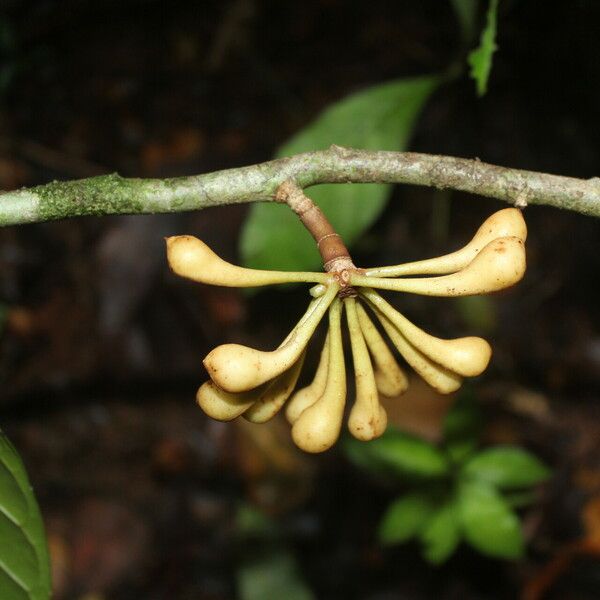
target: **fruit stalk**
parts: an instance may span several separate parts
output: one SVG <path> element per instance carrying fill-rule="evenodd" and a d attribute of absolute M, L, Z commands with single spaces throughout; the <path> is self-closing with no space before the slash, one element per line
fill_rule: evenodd
<path fill-rule="evenodd" d="M 314 239 L 323 261 L 323 267 L 326 272 L 340 273 L 342 277 L 340 283 L 343 288 L 348 283 L 342 279 L 347 269 L 356 269 L 352 261 L 348 250 L 340 236 L 335 230 L 327 218 L 317 205 L 311 200 L 295 182 L 288 180 L 280 185 L 275 195 L 275 200 L 287 204 L 297 215 Z"/>

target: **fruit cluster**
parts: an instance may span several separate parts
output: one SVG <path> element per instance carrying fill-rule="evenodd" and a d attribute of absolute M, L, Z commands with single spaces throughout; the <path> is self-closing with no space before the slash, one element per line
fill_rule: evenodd
<path fill-rule="evenodd" d="M 210 417 L 227 422 L 241 415 L 252 422 L 261 423 L 268 421 L 287 403 L 285 414 L 292 427 L 292 436 L 298 446 L 308 452 L 321 452 L 331 447 L 340 435 L 346 400 L 346 375 L 342 330 L 342 311 L 346 317 L 354 366 L 355 401 L 349 415 L 348 428 L 356 438 L 366 441 L 380 436 L 386 430 L 387 416 L 378 395 L 397 396 L 407 388 L 407 379 L 372 318 L 376 318 L 392 343 L 408 364 L 429 384 L 441 393 L 451 393 L 460 387 L 463 377 L 477 376 L 485 370 L 491 357 L 491 348 L 485 340 L 477 337 L 439 339 L 418 328 L 381 297 L 374 288 L 434 296 L 461 296 L 490 293 L 511 286 L 521 279 L 525 271 L 525 252 L 526 226 L 519 210 L 508 207 L 485 220 L 469 244 L 456 252 L 436 258 L 405 264 L 368 269 L 345 268 L 341 271 L 325 273 L 268 271 L 242 268 L 224 261 L 201 241 L 191 236 L 175 236 L 167 239 L 168 264 L 176 274 L 198 282 L 229 287 L 249 287 L 292 282 L 317 283 L 310 291 L 312 298 L 305 313 L 276 350 L 263 351 L 237 344 L 224 344 L 211 351 L 203 361 L 211 379 L 198 389 L 197 402 Z M 303 365 L 307 344 L 327 311 L 328 330 L 313 383 L 293 393 Z"/>

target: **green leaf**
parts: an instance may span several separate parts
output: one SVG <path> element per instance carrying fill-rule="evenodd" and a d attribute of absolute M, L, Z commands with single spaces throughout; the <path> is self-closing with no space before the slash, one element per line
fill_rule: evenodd
<path fill-rule="evenodd" d="M 440 81 L 435 75 L 410 79 L 401 79 L 368 88 L 345 98 L 329 107 L 310 124 L 289 140 L 276 154 L 280 157 L 326 148 L 333 144 L 364 149 L 400 151 L 406 147 L 414 125 L 424 104 Z M 287 206 L 266 203 L 253 205 L 245 223 L 241 239 L 241 253 L 243 265 L 255 268 L 289 270 L 312 270 L 320 268 L 321 261 L 314 242 L 297 217 Z M 391 189 L 391 185 L 361 184 L 330 184 L 311 188 L 308 195 L 319 205 L 347 245 L 351 245 L 379 216 L 385 205 Z"/>
<path fill-rule="evenodd" d="M 279 548 L 277 550 L 244 565 L 238 570 L 237 577 L 239 596 L 240 600 L 260 600 L 280 598 L 287 600 L 313 600 L 315 597 L 299 575 L 296 563 L 292 555 L 287 550 Z"/>
<path fill-rule="evenodd" d="M 443 426 L 445 449 L 451 460 L 455 463 L 459 463 L 466 459 L 477 447 L 482 424 L 481 412 L 471 392 L 464 390 L 445 417 Z"/>
<path fill-rule="evenodd" d="M 508 559 L 516 559 L 522 557 L 524 550 L 524 541 L 518 517 L 511 509 L 498 492 L 489 484 L 476 481 L 462 482 L 459 488 L 460 519 L 465 538 L 471 545 L 479 551 L 490 556 Z"/>
<path fill-rule="evenodd" d="M 430 498 L 426 495 L 421 493 L 412 493 L 401 497 L 394 501 L 387 509 L 380 523 L 378 530 L 378 537 L 380 542 L 387 545 L 401 543 L 406 541 L 417 535 L 427 520 L 432 511 L 432 506 Z"/>
<path fill-rule="evenodd" d="M 549 478 L 551 474 L 550 470 L 536 457 L 523 449 L 516 447 L 505 446 L 491 448 L 483 451 L 471 458 L 464 466 L 462 472 L 465 476 L 483 481 L 502 489 L 510 489 L 526 487 L 539 483 Z"/>
<path fill-rule="evenodd" d="M 5 600 L 45 600 L 49 598 L 51 589 L 49 560 L 43 524 L 39 510 L 23 464 L 16 451 L 4 434 L 0 430 L 0 599 Z"/>
<path fill-rule="evenodd" d="M 455 500 L 450 500 L 437 509 L 430 517 L 420 533 L 420 538 L 423 545 L 423 555 L 426 560 L 433 564 L 441 564 L 447 560 L 455 551 L 461 539 L 461 531 L 459 515 L 459 507 Z"/>
<path fill-rule="evenodd" d="M 487 90 L 488 81 L 491 70 L 493 55 L 497 48 L 495 41 L 497 28 L 497 20 L 498 0 L 490 0 L 486 18 L 486 24 L 481 35 L 479 47 L 470 52 L 468 56 L 468 63 L 471 67 L 470 74 L 475 81 L 478 95 L 483 96 Z"/>
<path fill-rule="evenodd" d="M 399 474 L 423 478 L 436 478 L 449 474 L 449 464 L 443 453 L 433 445 L 417 437 L 389 428 L 383 436 L 364 445 L 370 458 L 383 466 Z"/>

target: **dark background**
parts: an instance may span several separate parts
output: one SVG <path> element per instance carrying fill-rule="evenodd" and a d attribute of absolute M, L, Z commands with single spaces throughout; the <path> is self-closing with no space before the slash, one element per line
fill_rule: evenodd
<path fill-rule="evenodd" d="M 444 567 L 435 569 L 420 560 L 416 544 L 382 551 L 373 533 L 384 506 L 401 488 L 383 486 L 352 467 L 338 449 L 313 458 L 292 448 L 284 419 L 265 426 L 212 423 L 194 404 L 195 389 L 206 377 L 200 361 L 212 347 L 229 340 L 269 348 L 283 338 L 306 302 L 304 292 L 268 290 L 250 298 L 233 290 L 191 285 L 175 279 L 166 268 L 162 237 L 186 232 L 205 239 L 222 255 L 233 260 L 247 207 L 225 207 L 187 215 L 93 218 L 7 228 L 0 231 L 0 303 L 5 327 L 0 342 L 0 422 L 24 457 L 44 514 L 53 555 L 57 598 L 82 598 L 87 591 L 108 599 L 218 599 L 235 597 L 239 568 L 251 550 L 241 542 L 235 516 L 244 502 L 275 518 L 278 540 L 295 556 L 301 574 L 318 598 L 513 598 L 574 540 L 598 537 L 599 518 L 582 524 L 582 514 L 600 505 L 600 438 L 599 229 L 597 220 L 549 208 L 528 207 L 528 273 L 522 283 L 483 306 L 496 358 L 474 389 L 486 415 L 486 441 L 519 443 L 537 454 L 556 470 L 552 482 L 539 491 L 539 502 L 522 514 L 530 551 L 519 565 L 490 560 L 464 548 Z M 162 177 L 197 173 L 263 161 L 329 103 L 349 93 L 391 78 L 443 71 L 461 55 L 460 33 L 449 3 L 441 0 L 355 3 L 332 0 L 305 2 L 242 0 L 224 2 L 59 0 L 34 2 L 0 1 L 0 188 L 7 189 L 116 171 L 123 175 Z M 506 0 L 500 3 L 498 44 L 488 94 L 479 100 L 465 74 L 440 89 L 429 102 L 416 129 L 411 150 L 472 157 L 496 164 L 586 178 L 599 175 L 600 153 L 600 3 L 593 1 L 554 2 Z M 483 219 L 503 204 L 471 196 L 398 186 L 386 212 L 353 251 L 357 264 L 389 264 L 445 252 L 466 242 Z M 405 298 L 400 303 L 418 325 L 447 337 L 478 329 L 468 307 L 452 301 Z M 417 381 L 392 412 L 394 424 L 436 440 L 441 416 L 449 404 Z M 555 582 L 547 598 L 597 598 L 600 568 L 593 554 L 577 559 Z"/>

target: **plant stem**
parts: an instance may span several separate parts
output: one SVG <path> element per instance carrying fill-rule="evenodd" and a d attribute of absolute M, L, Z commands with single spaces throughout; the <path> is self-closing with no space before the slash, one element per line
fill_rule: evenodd
<path fill-rule="evenodd" d="M 496 198 L 521 207 L 530 204 L 541 204 L 569 210 L 596 217 L 600 217 L 600 178 L 580 179 L 500 167 L 473 160 L 425 154 L 356 150 L 333 146 L 326 150 L 312 152 L 250 166 L 214 172 L 202 175 L 167 179 L 128 179 L 112 174 L 72 181 L 52 183 L 0 194 L 0 226 L 37 222 L 87 215 L 167 213 L 201 209 L 213 206 L 261 201 L 273 201 L 277 190 L 282 183 L 290 179 L 302 188 L 323 183 L 403 183 L 453 189 Z"/>
<path fill-rule="evenodd" d="M 290 179 L 280 185 L 275 195 L 275 201 L 286 203 L 297 215 L 312 236 L 322 257 L 324 270 L 328 272 L 343 272 L 347 269 L 355 269 L 348 250 L 340 236 L 335 230 L 327 218 L 317 205 L 308 197 L 304 193 L 302 189 Z M 340 281 L 344 287 L 347 281 Z"/>

